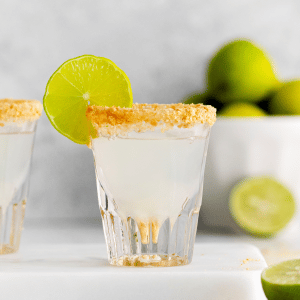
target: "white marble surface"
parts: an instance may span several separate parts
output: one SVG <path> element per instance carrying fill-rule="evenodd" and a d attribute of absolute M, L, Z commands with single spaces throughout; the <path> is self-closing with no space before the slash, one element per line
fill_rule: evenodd
<path fill-rule="evenodd" d="M 298 37 L 300 22 L 299 14 L 300 2 L 296 0 L 230 0 L 226 1 L 218 0 L 207 1 L 201 0 L 132 0 L 128 1 L 106 0 L 99 1 L 93 0 L 78 1 L 64 0 L 41 1 L 35 0 L 1 0 L 0 8 L 0 97 L 29 98 L 42 99 L 47 81 L 51 75 L 60 64 L 69 58 L 88 53 L 110 58 L 126 72 L 131 80 L 135 102 L 155 102 L 164 103 L 177 102 L 187 94 L 203 88 L 207 60 L 220 45 L 227 40 L 239 37 L 247 37 L 259 42 L 270 54 L 276 63 L 280 77 L 290 78 L 300 76 L 300 41 Z M 26 218 L 53 217 L 99 217 L 92 154 L 88 147 L 76 145 L 59 134 L 54 130 L 44 114 L 40 121 L 37 133 L 31 180 L 30 198 L 28 202 Z"/>
<path fill-rule="evenodd" d="M 94 288 L 101 286 L 99 282 L 102 272 L 108 268 L 104 246 L 105 241 L 101 224 L 99 219 L 82 219 L 72 220 L 54 219 L 50 220 L 26 219 L 19 253 L 10 255 L 0 256 L 0 283 L 7 282 L 6 287 L 10 287 L 10 283 L 17 278 L 21 279 L 18 288 L 6 288 L 5 292 L 9 299 L 20 299 L 20 297 L 12 298 L 20 292 L 39 292 L 39 289 L 33 289 L 38 285 L 36 284 L 42 277 L 41 286 L 44 297 L 51 296 L 43 299 L 52 299 L 51 295 L 61 295 L 68 299 L 65 293 L 66 289 L 76 299 L 76 295 L 82 296 L 87 287 L 94 287 L 89 290 L 92 298 L 93 290 L 98 296 L 102 289 Z M 241 243 L 251 244 L 259 248 L 269 265 L 284 260 L 295 258 L 300 258 L 300 240 L 283 235 L 273 239 L 259 239 L 247 236 L 215 233 L 201 230 L 196 237 L 196 258 L 187 269 L 186 273 L 192 272 L 196 266 L 212 267 L 212 261 L 219 263 L 218 267 L 227 269 L 220 270 L 230 277 L 230 272 L 235 271 L 243 278 L 240 283 L 245 285 L 252 284 L 249 280 L 254 273 L 248 273 L 247 267 L 254 272 L 259 262 L 254 261 L 242 262 L 248 258 L 254 258 L 251 253 L 240 256 L 239 252 Z M 196 283 L 202 275 L 196 272 L 198 276 L 193 277 L 193 286 L 198 287 Z M 225 245 L 226 250 L 231 249 L 226 256 L 222 256 L 223 247 L 219 245 Z M 166 268 L 160 278 L 164 280 L 169 272 Z M 250 293 L 239 298 L 245 300 L 254 296 Z M 231 292 L 233 296 L 241 294 L 232 293 L 233 288 L 229 285 L 227 292 Z M 26 284 L 23 280 L 28 275 L 31 283 Z M 211 245 L 213 251 L 207 251 L 207 245 Z M 85 279 L 80 281 L 83 271 Z M 71 289 L 73 283 L 76 283 L 76 288 Z M 210 299 L 235 299 L 233 298 L 216 298 Z M 258 290 L 252 289 L 254 295 Z M 228 261 L 227 256 L 234 259 Z M 31 297 L 21 299 L 36 299 Z M 72 279 L 65 275 L 72 275 Z M 111 273 L 115 274 L 114 267 Z M 254 278 L 258 279 L 257 273 Z M 63 283 L 65 288 L 61 288 Z M 108 293 L 107 288 L 104 293 Z M 259 268 L 263 267 L 260 263 Z M 122 276 L 121 272 L 118 276 Z M 49 291 L 48 295 L 45 291 Z"/>
<path fill-rule="evenodd" d="M 259 250 L 246 240 L 240 241 L 235 237 L 214 235 L 205 233 L 197 235 L 193 260 L 190 265 L 182 267 L 160 268 L 121 268 L 108 266 L 107 256 L 102 227 L 98 219 L 61 220 L 63 219 L 43 220 L 34 219 L 26 221 L 20 248 L 18 253 L 0 256 L 0 288 L 2 297 L 13 300 L 18 299 L 79 299 L 85 298 L 92 299 L 120 299 L 120 291 L 124 299 L 168 299 L 211 299 L 218 300 L 231 299 L 256 300 L 265 299 L 260 282 L 261 271 L 266 267 L 265 261 Z"/>
<path fill-rule="evenodd" d="M 195 245 L 193 262 L 186 266 L 163 268 L 139 268 L 113 267 L 108 264 L 106 258 L 106 248 L 104 244 L 77 244 L 33 245 L 25 247 L 18 253 L 0 257 L 1 266 L 0 275 L 0 282 L 1 298 L 14 300 L 23 299 L 57 300 L 90 299 L 108 299 L 112 300 L 119 299 L 136 299 L 179 300 L 183 299 L 246 300 L 265 300 L 260 278 L 262 270 L 267 266 L 264 259 L 256 247 L 246 244 L 239 244 L 216 243 L 212 244 L 199 244 Z"/>

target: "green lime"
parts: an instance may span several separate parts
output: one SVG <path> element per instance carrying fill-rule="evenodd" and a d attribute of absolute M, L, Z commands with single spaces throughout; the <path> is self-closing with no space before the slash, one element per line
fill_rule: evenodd
<path fill-rule="evenodd" d="M 284 186 L 276 180 L 270 177 L 253 177 L 242 181 L 235 186 L 231 192 L 229 204 L 231 213 L 238 225 L 246 231 L 254 235 L 261 236 L 270 236 L 275 234 L 286 226 L 294 215 L 296 207 L 295 201 L 290 191 Z"/>
<path fill-rule="evenodd" d="M 205 91 L 206 92 L 200 92 L 191 94 L 185 97 L 182 101 L 185 104 L 196 104 L 201 103 L 206 105 L 210 105 L 214 107 L 218 110 L 222 109 L 222 108 L 224 105 L 211 96 Z"/>
<path fill-rule="evenodd" d="M 207 96 L 207 94 L 205 93 L 196 93 L 189 95 L 182 100 L 183 103 L 186 104 L 192 104 L 205 103 Z"/>
<path fill-rule="evenodd" d="M 257 106 L 253 104 L 247 103 L 233 103 L 228 105 L 227 105 L 222 109 L 218 115 L 220 116 L 227 117 L 259 117 L 266 116 L 266 113 L 262 109 Z"/>
<path fill-rule="evenodd" d="M 273 91 L 279 83 L 272 63 L 265 52 L 250 41 L 246 40 L 236 40 L 227 44 L 220 49 L 210 61 L 207 72 L 207 81 L 208 93 L 215 97 L 220 101 L 224 103 L 235 102 L 257 102 Z"/>
<path fill-rule="evenodd" d="M 80 144 L 88 144 L 90 139 L 90 135 L 94 135 L 94 130 L 91 123 L 90 124 L 85 115 L 88 105 L 113 106 L 128 107 L 132 107 L 132 93 L 129 79 L 124 72 L 108 59 L 91 55 L 85 55 L 68 60 L 57 69 L 48 81 L 43 101 L 45 112 L 55 129 L 73 141 Z"/>
<path fill-rule="evenodd" d="M 296 80 L 292 81 L 283 83 L 279 89 L 275 92 L 270 102 L 270 111 L 274 114 L 279 114 L 283 115 L 288 114 L 300 115 L 300 80 Z"/>
<path fill-rule="evenodd" d="M 263 289 L 268 300 L 300 300 L 300 258 L 295 260 L 291 260 L 285 261 L 275 265 L 269 267 L 262 272 L 261 278 Z"/>

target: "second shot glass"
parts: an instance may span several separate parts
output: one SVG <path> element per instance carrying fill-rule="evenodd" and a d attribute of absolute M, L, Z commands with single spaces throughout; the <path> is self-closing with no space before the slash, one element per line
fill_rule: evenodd
<path fill-rule="evenodd" d="M 20 100 L 2 99 L 0 102 L 0 254 L 7 254 L 16 252 L 19 248 L 23 224 L 28 193 L 29 176 L 34 139 L 37 123 L 42 111 L 42 106 L 40 102 L 36 100 Z"/>

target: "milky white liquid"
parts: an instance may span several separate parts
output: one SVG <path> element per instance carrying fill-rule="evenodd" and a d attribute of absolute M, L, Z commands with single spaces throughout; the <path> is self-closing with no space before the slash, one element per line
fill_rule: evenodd
<path fill-rule="evenodd" d="M 187 200 L 195 196 L 201 187 L 202 170 L 206 149 L 206 140 L 205 136 L 193 138 L 186 137 L 180 138 L 172 137 L 161 139 L 155 139 L 155 134 L 153 139 L 120 138 L 110 139 L 101 137 L 93 140 L 93 150 L 95 159 L 97 176 L 107 195 L 114 200 L 119 216 L 124 219 L 129 216 L 140 221 L 146 222 L 154 219 L 161 223 L 168 218 L 175 221 Z M 140 135 L 136 134 L 136 138 Z"/>
<path fill-rule="evenodd" d="M 2 209 L 2 213 L 5 215 L 6 210 L 9 204 L 17 191 L 21 186 L 24 182 L 29 171 L 34 135 L 33 131 L 32 133 L 13 133 L 7 134 L 1 133 L 0 136 L 0 205 Z"/>

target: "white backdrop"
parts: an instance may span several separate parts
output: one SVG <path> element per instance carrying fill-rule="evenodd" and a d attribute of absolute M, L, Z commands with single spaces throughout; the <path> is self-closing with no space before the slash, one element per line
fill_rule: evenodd
<path fill-rule="evenodd" d="M 245 37 L 252 39 L 263 46 L 274 59 L 280 76 L 287 79 L 300 76 L 300 2 L 296 0 L 152 0 L 84 0 L 80 1 L 68 0 L 1 0 L 0 7 L 0 98 L 9 97 L 42 100 L 47 81 L 56 68 L 67 59 L 84 54 L 92 54 L 109 58 L 125 71 L 131 80 L 134 102 L 147 102 L 170 103 L 179 101 L 187 94 L 204 88 L 205 68 L 208 60 L 216 49 L 224 42 L 234 38 Z M 55 217 L 99 217 L 92 153 L 86 146 L 77 145 L 60 135 L 53 128 L 44 114 L 38 128 L 34 153 L 29 203 L 26 218 Z"/>

